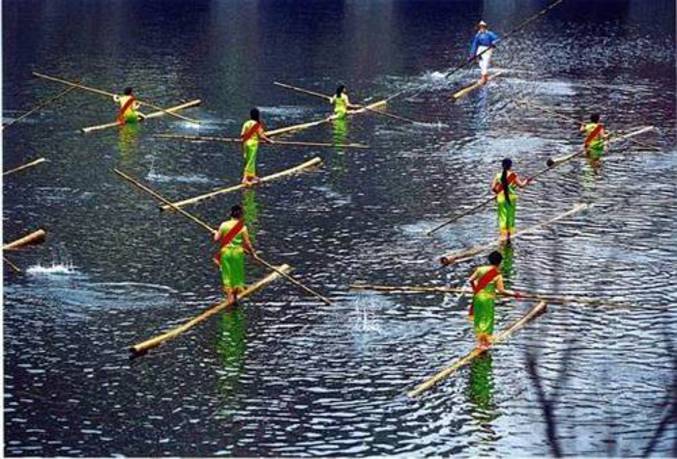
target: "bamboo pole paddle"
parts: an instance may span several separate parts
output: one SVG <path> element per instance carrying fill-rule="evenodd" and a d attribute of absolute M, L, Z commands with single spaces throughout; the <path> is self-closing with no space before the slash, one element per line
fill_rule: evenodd
<path fill-rule="evenodd" d="M 288 141 L 276 140 L 272 143 L 266 143 L 267 145 L 298 146 L 321 147 L 353 148 L 366 149 L 370 147 L 367 145 L 356 143 L 343 144 L 339 143 L 314 142 Z M 192 141 L 207 141 L 233 143 L 240 143 L 243 141 L 239 138 L 203 136 L 189 135 L 165 134 L 155 134 L 154 137 L 169 139 L 174 139 Z"/>
<path fill-rule="evenodd" d="M 104 96 L 111 97 L 115 96 L 115 94 L 105 91 L 87 86 L 60 78 L 50 76 L 36 72 L 32 72 L 34 76 L 52 81 L 58 82 L 64 84 Z M 165 113 L 176 118 L 184 120 L 196 124 L 200 124 L 199 120 L 192 119 L 179 114 L 156 105 L 137 99 L 137 102 Z"/>
<path fill-rule="evenodd" d="M 395 115 L 390 113 L 378 110 L 362 104 L 356 104 L 355 107 L 388 117 L 401 121 L 416 124 L 420 122 L 398 115 Z M 283 83 L 279 82 L 273 82 L 273 84 L 282 87 L 295 91 L 322 98 L 328 101 L 331 101 L 332 97 L 328 95 Z"/>
<path fill-rule="evenodd" d="M 46 231 L 42 229 L 39 229 L 33 232 L 32 232 L 27 235 L 7 244 L 3 245 L 3 250 L 13 250 L 25 245 L 30 244 L 41 242 L 43 241 L 46 235 Z"/>
<path fill-rule="evenodd" d="M 408 396 L 413 398 L 430 389 L 482 354 L 489 349 L 483 349 L 476 348 L 446 368 L 408 392 Z M 499 334 L 494 336 L 490 348 L 506 340 L 515 332 L 522 328 L 531 321 L 546 311 L 546 302 L 540 302 L 532 308 L 520 319 L 505 329 Z"/>
<path fill-rule="evenodd" d="M 591 305 L 610 305 L 628 307 L 633 306 L 629 304 L 609 299 L 602 299 L 571 295 L 557 295 L 545 292 L 527 292 L 520 290 L 517 295 L 509 293 L 504 294 L 498 293 L 501 296 L 518 299 L 536 300 L 562 304 L 567 303 L 575 303 Z M 442 294 L 454 293 L 455 294 L 473 294 L 472 289 L 466 288 L 441 287 L 425 286 L 394 286 L 363 284 L 351 284 L 350 288 L 356 290 L 367 290 L 388 293 L 400 293 L 423 294 L 435 293 Z"/>
<path fill-rule="evenodd" d="M 494 195 L 488 197 L 483 201 L 479 203 L 471 208 L 452 218 L 433 228 L 425 234 L 430 235 L 454 222 L 460 220 L 464 216 L 468 215 L 483 207 L 492 201 L 496 199 Z"/>
<path fill-rule="evenodd" d="M 33 113 L 45 107 L 76 89 L 76 87 L 72 86 L 60 92 L 54 96 L 40 103 L 35 107 L 17 118 L 16 118 L 9 122 L 2 125 L 1 130 L 3 130 L 8 127 L 21 120 L 29 116 Z"/>
<path fill-rule="evenodd" d="M 137 180 L 117 169 L 114 169 L 114 172 L 140 189 L 147 192 L 158 200 L 169 206 L 174 210 L 207 230 L 212 234 L 216 234 L 216 230 L 206 223 L 183 209 L 175 205 L 170 201 L 148 187 L 144 185 Z M 276 272 L 295 285 L 316 297 L 327 304 L 331 305 L 333 304 L 330 300 L 311 289 L 295 279 L 288 274 L 281 271 L 277 268 L 262 259 L 252 252 L 252 257 L 259 263 Z"/>
<path fill-rule="evenodd" d="M 3 176 L 9 175 L 16 172 L 35 166 L 41 163 L 46 161 L 46 159 L 44 158 L 40 158 L 38 159 L 33 161 L 17 167 L 13 169 L 3 172 Z"/>
<path fill-rule="evenodd" d="M 6 264 L 14 271 L 17 273 L 22 273 L 22 270 L 17 266 L 10 261 L 10 260 L 3 256 L 3 259 Z"/>

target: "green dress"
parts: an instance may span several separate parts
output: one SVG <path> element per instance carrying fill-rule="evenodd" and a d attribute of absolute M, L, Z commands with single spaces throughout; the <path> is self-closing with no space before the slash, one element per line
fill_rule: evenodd
<path fill-rule="evenodd" d="M 604 140 L 600 134 L 595 139 L 591 141 L 587 147 L 587 152 L 590 157 L 595 160 L 600 159 L 604 152 L 604 147 L 605 145 Z M 598 127 L 599 123 L 587 123 L 584 127 L 586 138 Z"/>
<path fill-rule="evenodd" d="M 343 93 L 340 97 L 335 96 L 335 95 L 331 98 L 331 102 L 334 106 L 334 114 L 341 118 L 346 116 L 348 108 L 348 102 L 349 100 L 347 94 Z"/>
<path fill-rule="evenodd" d="M 476 334 L 493 334 L 494 326 L 494 307 L 496 295 L 496 283 L 500 273 L 482 290 L 474 294 L 473 298 L 474 324 L 474 329 Z M 477 281 L 485 274 L 495 266 L 488 265 L 477 268 Z"/>
<path fill-rule="evenodd" d="M 244 157 L 245 155 L 244 174 L 244 178 L 251 178 L 256 177 L 256 160 L 259 143 L 259 138 L 258 133 L 254 133 L 244 144 Z M 257 122 L 253 120 L 248 120 L 242 125 L 241 135 L 244 135 L 250 128 L 254 126 Z"/>
<path fill-rule="evenodd" d="M 516 191 L 517 187 L 515 184 L 508 184 L 508 190 L 510 201 L 509 204 L 505 198 L 505 192 L 501 191 L 496 197 L 499 228 L 502 235 L 509 234 L 514 234 L 515 228 L 517 197 Z M 500 184 L 502 172 L 497 174 L 494 183 Z M 510 171 L 509 175 L 513 173 Z"/>
<path fill-rule="evenodd" d="M 220 256 L 220 264 L 221 278 L 223 286 L 230 289 L 237 288 L 244 288 L 245 284 L 244 258 L 243 239 L 243 234 L 247 227 L 244 227 L 233 239 L 229 244 L 221 249 Z M 222 224 L 219 230 L 220 237 L 224 237 L 239 221 L 235 219 L 230 219 Z"/>
<path fill-rule="evenodd" d="M 122 115 L 122 119 L 124 120 L 125 124 L 133 124 L 139 122 L 139 116 L 137 110 L 138 106 L 138 102 L 132 102 Z M 114 96 L 114 100 L 119 103 L 121 109 L 124 107 L 132 96 L 124 95 Z"/>

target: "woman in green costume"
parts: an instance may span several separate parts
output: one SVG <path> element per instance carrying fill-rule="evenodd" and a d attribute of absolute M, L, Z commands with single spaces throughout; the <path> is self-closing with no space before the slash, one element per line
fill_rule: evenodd
<path fill-rule="evenodd" d="M 351 104 L 350 102 L 344 85 L 338 85 L 335 95 L 330 98 L 330 102 L 334 107 L 334 115 L 340 118 L 345 117 L 348 112 L 348 109 L 356 109 L 361 107 Z"/>
<path fill-rule="evenodd" d="M 590 117 L 590 122 L 586 124 L 581 124 L 580 131 L 582 133 L 586 136 L 584 143 L 586 154 L 591 160 L 596 161 L 600 159 L 605 151 L 606 145 L 605 141 L 608 136 L 605 131 L 604 126 L 600 121 L 600 114 L 594 112 Z"/>
<path fill-rule="evenodd" d="M 231 208 L 231 218 L 221 224 L 218 230 L 214 235 L 214 241 L 220 242 L 220 247 L 218 255 L 218 259 L 223 287 L 228 302 L 232 302 L 237 301 L 237 297 L 244 289 L 245 284 L 244 255 L 245 251 L 250 254 L 255 253 L 249 237 L 247 228 L 244 224 L 243 215 L 243 210 L 241 206 L 236 205 Z"/>
<path fill-rule="evenodd" d="M 490 264 L 478 267 L 469 279 L 471 285 L 474 293 L 470 315 L 473 321 L 475 331 L 477 339 L 477 348 L 485 350 L 491 345 L 494 326 L 494 308 L 496 293 L 507 294 L 514 296 L 518 299 L 519 293 L 505 290 L 502 275 L 499 268 L 503 259 L 502 255 L 497 251 L 493 251 L 488 258 Z"/>
<path fill-rule="evenodd" d="M 136 123 L 141 120 L 142 121 L 146 116 L 137 110 L 140 108 L 140 103 L 136 101 L 132 87 L 127 87 L 124 91 L 124 95 L 114 95 L 113 100 L 121 106 L 117 118 L 118 124 L 125 124 Z"/>
<path fill-rule="evenodd" d="M 259 182 L 259 179 L 256 174 L 256 158 L 260 139 L 271 144 L 275 142 L 265 135 L 265 129 L 263 124 L 260 120 L 260 113 L 257 107 L 250 110 L 250 119 L 243 124 L 241 134 L 242 150 L 245 162 L 242 183 L 247 186 Z"/>
<path fill-rule="evenodd" d="M 515 172 L 511 171 L 512 165 L 512 160 L 506 157 L 502 162 L 502 171 L 497 174 L 493 180 L 491 190 L 496 196 L 498 218 L 500 233 L 500 240 L 510 241 L 511 234 L 515 233 L 515 223 L 517 196 L 516 191 L 517 187 L 525 187 L 530 183 L 530 179 L 524 180 L 519 177 Z"/>

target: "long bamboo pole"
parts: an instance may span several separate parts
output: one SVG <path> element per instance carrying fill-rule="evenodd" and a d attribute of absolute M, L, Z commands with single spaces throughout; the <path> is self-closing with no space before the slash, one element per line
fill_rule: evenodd
<path fill-rule="evenodd" d="M 499 295 L 511 298 L 544 301 L 551 303 L 565 304 L 566 303 L 574 303 L 592 305 L 610 305 L 628 307 L 632 306 L 630 304 L 609 299 L 595 298 L 573 295 L 560 295 L 544 292 L 540 292 L 524 291 L 520 289 L 518 295 L 508 293 L 504 294 L 498 293 Z M 397 294 L 428 294 L 432 293 L 439 294 L 467 294 L 472 295 L 473 291 L 468 288 L 438 287 L 432 286 L 395 286 L 364 284 L 353 284 L 349 287 L 354 290 L 363 290 L 374 291 Z"/>
<path fill-rule="evenodd" d="M 161 205 L 160 209 L 164 211 L 173 210 L 174 207 L 181 207 L 198 203 L 205 200 L 211 199 L 217 196 L 248 188 L 249 186 L 242 184 L 241 184 L 219 189 L 194 197 L 171 203 L 171 205 L 167 204 Z M 287 176 L 293 175 L 314 167 L 319 167 L 322 163 L 321 157 L 316 157 L 312 159 L 292 168 L 281 171 L 261 178 L 259 183 L 264 183 L 278 179 Z"/>
<path fill-rule="evenodd" d="M 7 123 L 4 123 L 0 129 L 3 130 L 17 122 L 29 116 L 39 110 L 47 106 L 76 89 L 76 87 L 69 87 L 50 98 L 40 103 L 32 109 L 18 117 Z"/>
<path fill-rule="evenodd" d="M 430 389 L 485 352 L 486 350 L 476 348 L 464 356 L 416 387 L 412 390 L 408 392 L 408 396 L 413 398 Z M 495 336 L 490 348 L 505 341 L 514 333 L 522 328 L 539 315 L 546 311 L 546 302 L 542 301 L 537 304 L 533 307 L 520 319 Z"/>
<path fill-rule="evenodd" d="M 38 243 L 43 241 L 46 235 L 46 231 L 42 229 L 37 230 L 32 232 L 27 235 L 20 238 L 12 242 L 3 245 L 3 250 L 11 250 L 16 249 L 25 245 L 30 244 Z"/>
<path fill-rule="evenodd" d="M 156 118 L 165 115 L 166 112 L 176 112 L 176 111 L 192 107 L 201 104 L 201 99 L 196 99 L 191 101 L 180 104 L 169 108 L 165 111 L 158 111 L 145 115 L 142 121 L 149 119 Z M 97 131 L 121 126 L 122 124 L 117 121 L 81 128 L 82 133 L 88 133 L 93 131 Z"/>
<path fill-rule="evenodd" d="M 501 240 L 497 240 L 491 242 L 473 247 L 472 248 L 447 254 L 440 257 L 441 264 L 446 266 L 470 259 L 492 248 L 500 245 Z M 588 208 L 593 206 L 590 204 L 578 204 L 568 211 L 558 215 L 544 222 L 539 223 L 517 232 L 510 238 L 514 240 L 519 237 L 533 232 Z"/>
<path fill-rule="evenodd" d="M 17 273 L 22 273 L 22 270 L 17 266 L 13 263 L 7 258 L 3 256 L 3 259 L 6 264 L 14 271 Z"/>
<path fill-rule="evenodd" d="M 223 301 L 205 311 L 199 315 L 189 320 L 181 325 L 150 339 L 134 345 L 130 347 L 130 351 L 136 355 L 142 354 L 155 347 L 169 340 L 173 339 L 214 315 L 234 305 L 235 301 Z M 249 297 L 250 296 L 280 277 L 280 272 L 288 273 L 291 269 L 287 264 L 276 267 L 275 271 L 244 290 L 240 295 L 238 300 Z"/>
<path fill-rule="evenodd" d="M 95 88 L 87 86 L 57 77 L 50 76 L 36 72 L 32 72 L 34 76 L 52 81 L 58 82 L 64 84 L 104 96 L 111 97 L 115 96 L 115 94 Z M 169 115 L 195 124 L 201 123 L 197 120 L 183 116 L 151 103 L 137 99 L 137 102 L 157 110 L 162 111 Z"/>
<path fill-rule="evenodd" d="M 275 140 L 274 143 L 266 144 L 272 146 L 294 146 L 325 147 L 348 148 L 353 148 L 366 149 L 370 146 L 357 143 L 343 144 L 339 143 L 313 142 Z M 174 139 L 190 141 L 205 142 L 207 141 L 212 142 L 239 143 L 243 142 L 240 138 L 204 136 L 168 134 L 155 134 L 154 137 L 169 139 Z"/>
<path fill-rule="evenodd" d="M 30 162 L 4 172 L 3 171 L 3 176 L 9 175 L 13 173 L 18 172 L 37 165 L 41 163 L 46 161 L 46 159 L 44 158 L 40 158 L 38 159 Z"/>
<path fill-rule="evenodd" d="M 206 223 L 193 215 L 174 205 L 167 199 L 148 187 L 144 185 L 137 180 L 124 173 L 117 169 L 114 169 L 114 172 L 140 189 L 148 193 L 160 201 L 170 206 L 175 211 L 207 230 L 212 234 L 216 234 L 216 230 Z M 271 264 L 263 260 L 254 253 L 252 253 L 254 260 L 276 272 L 293 284 L 329 305 L 333 304 L 330 300 L 301 283 L 288 274 L 276 268 Z"/>

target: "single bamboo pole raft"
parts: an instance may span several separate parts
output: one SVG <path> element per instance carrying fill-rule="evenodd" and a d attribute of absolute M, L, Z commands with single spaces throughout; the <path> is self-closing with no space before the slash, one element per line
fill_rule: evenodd
<path fill-rule="evenodd" d="M 202 101 L 200 99 L 196 99 L 191 101 L 177 105 L 161 111 L 152 112 L 152 113 L 145 115 L 144 121 L 147 119 L 157 118 L 165 115 L 168 113 L 173 113 L 177 111 L 199 105 Z M 88 133 L 93 131 L 97 131 L 124 125 L 116 121 L 98 125 L 82 128 L 80 129 L 84 133 Z"/>
<path fill-rule="evenodd" d="M 499 295 L 511 298 L 530 300 L 543 301 L 562 304 L 569 303 L 573 303 L 595 305 L 610 305 L 628 307 L 633 307 L 630 304 L 608 299 L 587 297 L 574 295 L 557 295 L 545 292 L 525 292 L 519 289 L 519 295 L 505 294 L 497 293 Z M 349 287 L 354 290 L 373 291 L 396 294 L 462 294 L 473 295 L 473 291 L 468 288 L 438 287 L 432 286 L 394 286 L 363 284 L 353 284 Z"/>
<path fill-rule="evenodd" d="M 43 241 L 46 235 L 46 231 L 42 229 L 39 229 L 35 231 L 14 241 L 4 245 L 2 250 L 11 250 L 16 249 L 25 245 L 30 244 L 38 243 Z"/>
<path fill-rule="evenodd" d="M 277 140 L 272 144 L 266 144 L 272 146 L 298 146 L 321 147 L 352 148 L 366 149 L 370 147 L 367 145 L 356 143 L 343 144 L 339 143 L 316 142 L 298 141 L 287 141 Z M 155 134 L 154 137 L 169 139 L 174 139 L 199 142 L 214 142 L 237 143 L 242 143 L 241 138 L 205 136 L 172 134 Z"/>
<path fill-rule="evenodd" d="M 137 344 L 131 346 L 130 351 L 136 355 L 144 353 L 153 348 L 169 340 L 173 339 L 214 315 L 228 308 L 233 306 L 234 302 L 224 301 L 213 306 L 199 315 L 191 319 L 183 324 L 157 336 Z M 273 272 L 244 290 L 239 297 L 239 301 L 250 296 L 282 276 L 278 272 Z M 290 265 L 285 264 L 275 268 L 284 273 L 288 273 L 291 269 Z"/>
<path fill-rule="evenodd" d="M 60 78 L 54 77 L 39 73 L 33 71 L 33 75 L 40 78 L 56 82 L 87 91 L 108 97 L 114 97 L 115 94 L 95 88 L 87 86 L 71 81 Z M 181 115 L 170 111 L 164 108 L 139 99 L 136 100 L 140 105 L 145 105 L 156 110 L 162 111 L 172 116 L 192 123 L 199 124 L 199 121 Z"/>
<path fill-rule="evenodd" d="M 38 159 L 30 162 L 7 171 L 3 172 L 3 176 L 9 175 L 13 173 L 18 172 L 37 165 L 41 163 L 46 161 L 46 159 L 44 158 L 40 158 Z"/>
<path fill-rule="evenodd" d="M 286 127 L 275 129 L 270 131 L 266 131 L 266 136 L 273 136 L 296 131 L 331 122 L 339 117 L 336 115 L 331 115 L 331 116 L 318 120 Z M 348 112 L 348 115 L 353 115 L 365 112 L 378 107 L 386 105 L 386 100 L 381 100 L 363 107 L 363 108 Z"/>
<path fill-rule="evenodd" d="M 472 258 L 494 247 L 499 246 L 501 240 L 497 240 L 491 242 L 473 247 L 472 248 L 447 254 L 441 257 L 440 261 L 442 265 L 449 265 Z M 512 235 L 510 239 L 515 239 L 520 236 L 531 233 L 558 221 L 592 206 L 587 204 L 578 204 L 570 210 L 548 220 L 531 226 Z"/>
<path fill-rule="evenodd" d="M 408 396 L 413 398 L 430 389 L 485 352 L 487 350 L 475 349 L 446 368 L 408 392 Z M 508 339 L 511 335 L 522 328 L 539 315 L 546 311 L 546 302 L 542 301 L 533 307 L 520 319 L 505 329 L 500 333 L 494 337 L 491 347 L 501 343 Z"/>
<path fill-rule="evenodd" d="M 454 103 L 471 92 L 483 86 L 485 86 L 478 81 L 465 87 L 454 93 L 451 97 Z M 492 80 L 504 73 L 506 71 L 500 70 L 492 75 L 488 76 L 488 81 Z"/>
<path fill-rule="evenodd" d="M 172 206 L 181 207 L 194 204 L 224 194 L 248 188 L 249 187 L 242 184 L 232 186 L 216 190 L 205 194 L 175 202 L 171 205 L 167 204 L 160 205 L 160 209 L 163 211 L 173 211 Z M 262 178 L 259 183 L 264 183 L 288 176 L 303 172 L 308 169 L 322 164 L 322 161 L 320 157 L 315 157 L 315 158 L 289 169 L 278 172 Z"/>

